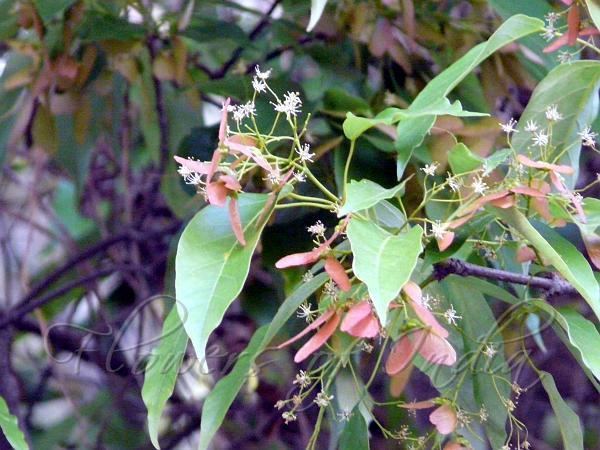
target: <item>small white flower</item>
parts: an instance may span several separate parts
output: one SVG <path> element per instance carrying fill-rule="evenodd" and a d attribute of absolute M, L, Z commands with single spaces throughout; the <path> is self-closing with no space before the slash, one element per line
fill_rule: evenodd
<path fill-rule="evenodd" d="M 442 223 L 438 220 L 437 221 L 432 223 L 432 225 L 431 234 L 437 239 L 441 239 L 445 236 L 446 230 L 446 224 Z"/>
<path fill-rule="evenodd" d="M 254 90 L 258 93 L 265 92 L 266 90 L 266 82 L 262 79 L 259 78 L 255 76 L 253 79 L 252 84 Z"/>
<path fill-rule="evenodd" d="M 250 101 L 240 107 L 244 110 L 244 111 L 247 117 L 254 116 L 256 112 L 255 106 L 254 102 L 253 102 Z"/>
<path fill-rule="evenodd" d="M 429 310 L 432 310 L 439 305 L 439 299 L 433 297 L 427 293 L 425 294 L 424 294 L 421 300 L 422 306 Z"/>
<path fill-rule="evenodd" d="M 312 381 L 310 377 L 304 370 L 300 370 L 298 374 L 296 374 L 295 379 L 292 384 L 297 384 L 300 388 L 304 389 L 310 385 Z"/>
<path fill-rule="evenodd" d="M 334 282 L 330 280 L 324 286 L 323 290 L 324 294 L 329 296 L 333 298 L 333 299 L 337 299 L 337 298 L 339 294 L 339 290 Z"/>
<path fill-rule="evenodd" d="M 313 162 L 313 157 L 314 159 L 315 154 L 310 152 L 310 145 L 306 143 L 299 148 L 296 148 L 296 152 L 300 158 L 301 162 Z"/>
<path fill-rule="evenodd" d="M 548 24 L 548 25 L 545 29 L 544 33 L 542 33 L 541 37 L 547 41 L 553 40 L 556 34 L 556 30 L 554 26 L 554 24 Z"/>
<path fill-rule="evenodd" d="M 326 228 L 323 223 L 319 220 L 312 225 L 308 227 L 307 226 L 307 231 L 314 236 L 323 237 L 326 231 Z"/>
<path fill-rule="evenodd" d="M 458 319 L 462 319 L 462 316 L 458 315 L 456 311 L 453 306 L 454 305 L 450 305 L 450 308 L 443 313 L 444 317 L 448 323 L 449 324 L 456 325 L 456 320 Z"/>
<path fill-rule="evenodd" d="M 287 411 L 283 413 L 282 414 L 282 418 L 284 419 L 285 423 L 286 424 L 287 424 L 296 420 L 297 419 L 296 415 L 292 412 L 291 411 Z"/>
<path fill-rule="evenodd" d="M 544 17 L 548 24 L 553 25 L 554 25 L 557 20 L 558 22 L 559 16 L 560 15 L 555 12 L 548 12 Z"/>
<path fill-rule="evenodd" d="M 532 139 L 534 147 L 535 146 L 544 147 L 548 145 L 549 139 L 548 135 L 542 130 L 543 131 L 536 132 L 534 133 Z"/>
<path fill-rule="evenodd" d="M 570 64 L 573 60 L 573 55 L 568 51 L 562 50 L 564 51 L 560 51 L 557 57 L 558 62 L 562 64 Z"/>
<path fill-rule="evenodd" d="M 305 172 L 294 172 L 293 175 L 294 179 L 298 182 L 301 183 L 306 181 L 306 175 L 303 173 Z"/>
<path fill-rule="evenodd" d="M 312 272 L 308 271 L 307 272 L 306 271 L 302 277 L 302 281 L 306 283 L 307 282 L 311 281 L 314 277 L 314 275 Z"/>
<path fill-rule="evenodd" d="M 374 348 L 373 345 L 365 341 L 362 341 L 361 346 L 361 350 L 369 354 L 373 351 Z"/>
<path fill-rule="evenodd" d="M 462 409 L 458 409 L 456 412 L 457 421 L 459 427 L 464 427 L 470 424 L 472 420 L 470 416 L 464 411 Z"/>
<path fill-rule="evenodd" d="M 284 102 L 279 101 L 275 104 L 272 103 L 276 111 L 281 113 L 285 113 L 288 120 L 292 116 L 297 116 L 301 110 L 302 102 L 297 92 L 287 92 L 284 96 Z"/>
<path fill-rule="evenodd" d="M 587 126 L 580 132 L 577 134 L 581 137 L 583 146 L 589 146 L 587 147 L 595 148 L 595 138 L 597 137 L 597 133 L 592 131 L 591 132 L 591 127 Z"/>
<path fill-rule="evenodd" d="M 190 176 L 193 172 L 186 166 L 182 165 L 180 165 L 177 171 L 178 171 L 179 174 L 185 179 Z"/>
<path fill-rule="evenodd" d="M 506 123 L 499 123 L 500 126 L 504 132 L 508 135 L 514 132 L 518 132 L 518 130 L 514 127 L 517 123 L 517 121 L 512 118 Z"/>
<path fill-rule="evenodd" d="M 197 186 L 203 183 L 201 176 L 201 175 L 195 172 L 192 172 L 185 180 L 186 184 Z"/>
<path fill-rule="evenodd" d="M 426 166 L 420 169 L 425 173 L 425 174 L 430 176 L 434 176 L 436 171 L 439 166 L 439 163 L 435 162 L 434 162 L 431 164 L 424 165 Z"/>
<path fill-rule="evenodd" d="M 266 80 L 270 77 L 272 70 L 273 69 L 268 69 L 267 71 L 263 72 L 260 71 L 260 69 L 259 65 L 256 65 L 255 67 L 255 71 L 256 77 L 262 80 Z"/>
<path fill-rule="evenodd" d="M 256 112 L 255 108 L 255 104 L 250 101 L 245 104 L 234 106 L 229 105 L 228 111 L 232 111 L 234 120 L 239 123 L 244 119 L 251 116 L 254 116 Z"/>
<path fill-rule="evenodd" d="M 314 400 L 314 403 L 318 405 L 318 406 L 322 408 L 327 407 L 330 403 L 330 401 L 335 397 L 333 396 L 328 396 L 324 391 L 320 391 L 322 392 L 319 392 Z"/>
<path fill-rule="evenodd" d="M 516 404 L 511 400 L 509 399 L 504 402 L 505 404 L 505 406 L 508 412 L 513 412 L 516 408 Z"/>
<path fill-rule="evenodd" d="M 546 118 L 550 121 L 559 121 L 563 118 L 562 114 L 558 112 L 557 105 L 552 105 L 548 107 L 547 106 L 545 113 Z"/>
<path fill-rule="evenodd" d="M 490 359 L 494 357 L 494 356 L 497 352 L 494 345 L 492 344 L 487 344 L 484 349 L 483 354 Z"/>
<path fill-rule="evenodd" d="M 338 420 L 341 422 L 348 422 L 352 416 L 353 415 L 351 411 L 348 411 L 344 410 L 342 411 L 337 413 Z"/>
<path fill-rule="evenodd" d="M 268 173 L 266 178 L 263 179 L 269 182 L 273 185 L 277 185 L 280 184 L 281 180 L 282 180 L 280 170 L 278 169 L 273 169 Z"/>
<path fill-rule="evenodd" d="M 511 389 L 515 394 L 517 398 L 521 395 L 522 392 L 526 391 L 526 389 L 521 387 L 517 382 L 513 382 L 511 386 Z"/>
<path fill-rule="evenodd" d="M 460 182 L 458 178 L 454 177 L 449 173 L 447 175 L 446 181 L 451 190 L 457 193 L 460 187 Z"/>
<path fill-rule="evenodd" d="M 531 447 L 531 445 L 528 440 L 526 440 L 521 444 L 521 448 L 525 450 L 529 450 Z"/>
<path fill-rule="evenodd" d="M 524 129 L 529 132 L 534 132 L 538 130 L 538 124 L 533 120 L 528 120 Z"/>
<path fill-rule="evenodd" d="M 475 193 L 482 195 L 487 191 L 488 187 L 486 183 L 479 177 L 477 177 L 474 181 L 471 186 Z"/>
<path fill-rule="evenodd" d="M 312 322 L 313 319 L 317 312 L 312 310 L 309 304 L 305 303 L 304 303 L 299 306 L 296 316 L 301 319 L 305 319 L 308 323 Z"/>
<path fill-rule="evenodd" d="M 410 435 L 410 431 L 408 426 L 406 425 L 402 425 L 398 431 L 394 432 L 392 437 L 397 440 L 398 440 L 402 441 L 407 439 Z"/>
<path fill-rule="evenodd" d="M 287 403 L 283 400 L 279 400 L 275 403 L 274 408 L 275 408 L 279 410 L 283 408 L 286 404 Z"/>
<path fill-rule="evenodd" d="M 485 406 L 482 406 L 479 411 L 478 415 L 479 415 L 480 422 L 483 423 L 487 422 L 489 415 Z"/>

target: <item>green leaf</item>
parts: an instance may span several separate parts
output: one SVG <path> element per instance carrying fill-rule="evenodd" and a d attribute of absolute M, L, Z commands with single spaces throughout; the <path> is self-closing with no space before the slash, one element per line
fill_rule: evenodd
<path fill-rule="evenodd" d="M 583 202 L 583 207 L 587 222 L 583 223 L 577 219 L 575 222 L 579 228 L 583 240 L 589 257 L 596 268 L 600 269 L 600 200 L 592 197 L 586 197 Z"/>
<path fill-rule="evenodd" d="M 264 351 L 270 342 L 302 303 L 319 288 L 323 285 L 328 278 L 327 274 L 321 273 L 308 282 L 301 284 L 281 305 L 271 323 L 257 330 L 247 348 L 240 356 L 231 372 L 220 380 L 206 398 L 202 410 L 199 450 L 206 450 L 222 423 L 228 410 L 245 382 L 248 374 L 257 357 Z"/>
<path fill-rule="evenodd" d="M 449 115 L 459 117 L 479 117 L 488 116 L 490 114 L 467 111 L 463 109 L 461 102 L 457 100 L 452 103 L 446 98 L 442 97 L 429 104 L 416 106 L 410 105 L 412 106 L 405 110 L 399 110 L 394 122 L 398 120 L 428 116 Z"/>
<path fill-rule="evenodd" d="M 600 29 L 600 5 L 597 0 L 586 0 L 586 5 L 590 16 L 596 27 Z"/>
<path fill-rule="evenodd" d="M 446 69 L 431 81 L 418 95 L 409 109 L 422 109 L 448 95 L 468 74 L 472 73 L 473 69 L 493 53 L 507 44 L 530 34 L 544 32 L 544 21 L 522 15 L 515 15 L 502 24 L 489 39 L 473 48 L 457 61 Z M 414 149 L 420 145 L 435 122 L 435 116 L 427 116 L 407 120 L 400 122 L 397 128 L 398 136 L 395 144 L 398 154 L 397 173 L 399 179 L 401 177 Z"/>
<path fill-rule="evenodd" d="M 524 52 L 520 52 L 518 56 L 520 63 L 539 81 L 547 74 L 549 70 L 556 66 L 558 62 L 555 54 L 542 52 L 549 43 L 539 34 L 535 34 L 523 38 L 520 43 L 536 56 L 536 61 Z M 489 5 L 505 20 L 516 14 L 523 14 L 532 17 L 543 19 L 547 13 L 554 11 L 549 2 L 545 0 L 529 0 L 525 2 L 516 2 L 513 0 L 489 0 Z M 541 61 L 542 65 L 537 62 Z"/>
<path fill-rule="evenodd" d="M 145 30 L 143 26 L 132 23 L 126 20 L 109 14 L 105 14 L 93 11 L 86 13 L 85 18 L 79 29 L 79 34 L 83 41 L 90 42 L 105 40 L 114 40 L 125 41 L 139 39 L 145 35 Z"/>
<path fill-rule="evenodd" d="M 574 288 L 578 291 L 591 307 L 596 316 L 600 318 L 600 289 L 591 269 L 584 257 L 572 244 L 550 228 L 540 222 L 536 222 L 534 227 L 522 213 L 515 208 L 505 209 L 493 208 L 496 215 L 513 227 L 527 239 L 545 260 L 557 269 L 564 278 L 572 284 Z"/>
<path fill-rule="evenodd" d="M 210 17 L 195 15 L 192 20 L 188 28 L 183 33 L 182 35 L 201 43 L 205 43 L 217 40 L 230 40 L 235 42 L 240 45 L 250 46 L 251 42 L 246 34 L 241 27 L 234 23 L 228 22 Z"/>
<path fill-rule="evenodd" d="M 65 10 L 73 4 L 77 0 L 34 0 L 35 7 L 42 20 L 44 24 L 48 24 L 52 19 L 59 16 L 63 14 Z"/>
<path fill-rule="evenodd" d="M 160 418 L 168 400 L 172 395 L 188 342 L 188 337 L 175 307 L 173 307 L 165 320 L 159 345 L 153 350 L 148 362 L 141 394 L 148 413 L 148 428 L 151 441 L 155 448 L 159 449 L 158 436 L 158 429 Z"/>
<path fill-rule="evenodd" d="M 556 148 L 553 155 L 564 154 L 559 160 L 559 164 L 564 164 L 574 168 L 576 173 L 565 177 L 567 185 L 572 188 L 578 177 L 578 172 L 581 144 L 581 138 L 577 135 L 585 127 L 591 125 L 598 113 L 598 89 L 600 85 L 600 61 L 576 61 L 566 65 L 559 65 L 548 74 L 537 86 L 519 121 L 519 128 L 521 132 L 515 134 L 512 139 L 512 144 L 517 153 L 526 154 L 537 160 L 540 156 L 539 151 L 532 146 L 531 133 L 522 131 L 527 121 L 535 121 L 544 128 L 547 121 L 545 114 L 546 108 L 555 104 L 562 115 L 563 119 L 553 124 L 551 144 Z"/>
<path fill-rule="evenodd" d="M 454 174 L 460 174 L 473 171 L 481 167 L 484 161 L 482 158 L 475 154 L 462 143 L 457 143 L 450 151 L 448 155 L 448 161 Z"/>
<path fill-rule="evenodd" d="M 584 450 L 583 435 L 579 418 L 576 414 L 562 398 L 559 393 L 553 378 L 548 372 L 541 372 L 541 382 L 550 400 L 551 405 L 557 418 L 565 450 Z"/>
<path fill-rule="evenodd" d="M 10 413 L 8 406 L 4 398 L 0 397 L 0 425 L 5 437 L 15 450 L 26 450 L 29 448 L 26 441 L 23 433 L 19 427 L 18 424 L 17 418 Z"/>
<path fill-rule="evenodd" d="M 451 327 L 452 344 L 457 339 L 461 340 L 463 348 L 460 355 L 465 355 L 457 367 L 453 368 L 449 371 L 450 375 L 458 378 L 456 371 L 470 371 L 459 397 L 459 405 L 466 410 L 477 410 L 484 404 L 489 414 L 488 420 L 482 425 L 493 449 L 502 447 L 506 440 L 505 426 L 508 415 L 502 397 L 509 398 L 511 389 L 503 383 L 497 383 L 494 376 L 499 375 L 510 379 L 510 370 L 504 357 L 502 339 L 497 326 L 497 322 L 488 303 L 477 287 L 472 285 L 473 278 L 464 278 L 457 276 L 448 276 L 440 285 L 444 291 L 449 303 L 454 306 L 458 314 L 462 316 L 460 333 Z M 483 342 L 492 343 L 498 351 L 492 362 L 481 356 L 481 347 Z"/>
<path fill-rule="evenodd" d="M 349 111 L 343 125 L 343 129 L 346 137 L 351 140 L 355 140 L 366 131 L 377 124 L 385 124 L 389 125 L 403 120 L 441 115 L 450 115 L 460 117 L 488 116 L 488 114 L 467 111 L 463 110 L 462 105 L 459 100 L 452 103 L 446 97 L 438 99 L 430 104 L 424 105 L 419 108 L 400 109 L 398 108 L 388 108 L 379 113 L 375 118 L 369 118 L 357 117 Z"/>
<path fill-rule="evenodd" d="M 595 325 L 573 309 L 565 308 L 560 308 L 559 312 L 564 320 L 564 324 L 560 323 L 564 326 L 570 341 L 579 351 L 584 364 L 590 369 L 596 378 L 600 381 L 600 353 L 597 352 L 600 347 L 600 335 Z"/>
<path fill-rule="evenodd" d="M 322 15 L 325 7 L 327 3 L 327 0 L 311 0 L 311 9 L 309 23 L 308 23 L 306 31 L 309 32 L 315 27 Z"/>
<path fill-rule="evenodd" d="M 339 450 L 367 450 L 370 448 L 369 441 L 369 435 L 366 421 L 361 413 L 359 406 L 356 406 L 352 411 L 350 419 L 346 424 L 341 434 L 338 446 Z"/>
<path fill-rule="evenodd" d="M 344 135 L 350 140 L 355 140 L 362 134 L 369 129 L 377 124 L 382 122 L 378 120 L 358 117 L 351 112 L 348 112 L 345 119 L 343 123 L 343 127 Z"/>
<path fill-rule="evenodd" d="M 350 94 L 348 91 L 340 88 L 331 88 L 325 92 L 323 100 L 325 109 L 331 111 L 353 111 L 362 114 L 369 114 L 370 108 L 368 102 L 361 98 Z"/>
<path fill-rule="evenodd" d="M 565 307 L 558 310 L 548 303 L 542 300 L 532 300 L 532 303 L 547 314 L 552 321 L 557 323 L 566 333 L 569 341 L 579 353 L 581 361 L 592 373 L 600 382 L 600 355 L 597 349 L 600 348 L 600 334 L 594 324 L 576 311 L 570 308 Z"/>
<path fill-rule="evenodd" d="M 178 244 L 176 259 L 176 274 L 175 285 L 177 301 L 177 309 L 196 352 L 199 361 L 206 366 L 205 349 L 209 335 L 221 322 L 226 310 L 240 292 L 248 274 L 251 258 L 265 224 L 272 211 L 264 212 L 270 197 L 265 194 L 244 194 L 239 194 L 238 203 L 240 215 L 247 244 L 243 247 L 239 244 L 232 230 L 228 214 L 228 208 L 209 205 L 196 214 L 186 227 L 182 234 Z"/>
<path fill-rule="evenodd" d="M 0 17 L 0 40 L 6 40 L 12 38 L 18 31 L 19 27 L 17 21 L 17 14 L 6 14 Z M 14 6 L 15 0 L 0 0 L 0 9 L 3 11 L 12 11 Z"/>
<path fill-rule="evenodd" d="M 488 173 L 492 171 L 500 165 L 507 161 L 512 154 L 512 150 L 507 148 L 506 149 L 502 149 L 495 152 L 484 160 L 484 165 L 485 169 Z"/>
<path fill-rule="evenodd" d="M 371 207 L 384 200 L 394 197 L 403 192 L 406 183 L 404 182 L 390 189 L 386 189 L 378 184 L 367 179 L 364 179 L 358 182 L 353 180 L 347 185 L 346 200 L 344 204 L 338 213 L 338 217 L 342 217 L 350 213 L 360 211 Z"/>
<path fill-rule="evenodd" d="M 354 256 L 353 263 L 353 269 L 356 276 L 366 284 L 378 315 L 382 324 L 386 324 L 388 304 L 399 295 L 401 289 L 408 280 L 416 265 L 418 257 L 422 251 L 421 238 L 424 230 L 419 226 L 412 227 L 408 232 L 397 235 L 388 232 L 371 222 L 353 217 L 348 226 L 347 233 Z"/>
<path fill-rule="evenodd" d="M 406 218 L 403 212 L 387 200 L 383 200 L 364 212 L 365 216 L 371 221 L 390 232 L 398 232 L 406 222 Z"/>

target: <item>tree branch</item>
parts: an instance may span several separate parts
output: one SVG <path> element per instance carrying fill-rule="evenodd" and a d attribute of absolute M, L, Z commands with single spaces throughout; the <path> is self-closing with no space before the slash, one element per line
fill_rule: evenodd
<path fill-rule="evenodd" d="M 244 46 L 240 46 L 235 49 L 230 58 L 222 65 L 220 69 L 209 74 L 214 79 L 218 79 L 223 78 L 232 67 L 237 63 L 246 47 Z M 271 19 L 271 15 L 275 9 L 281 2 L 283 0 L 274 0 L 271 6 L 263 17 L 249 34 L 249 40 L 253 42 L 268 25 Z"/>
<path fill-rule="evenodd" d="M 456 259 L 452 258 L 445 261 L 434 264 L 434 276 L 437 280 L 441 280 L 452 274 L 465 277 L 470 276 L 523 285 L 543 290 L 548 297 L 563 295 L 579 295 L 576 289 L 569 283 L 556 274 L 552 274 L 548 277 L 532 276 L 519 274 L 507 271 L 480 266 Z"/>
<path fill-rule="evenodd" d="M 159 176 L 158 183 L 160 183 L 160 176 L 165 172 L 169 157 L 169 133 L 168 120 L 165 105 L 162 85 L 160 80 L 153 74 L 152 79 L 155 96 L 155 106 L 158 118 L 159 134 L 159 148 L 160 152 L 158 172 Z M 160 41 L 158 37 L 154 36 L 149 38 L 148 44 L 151 60 L 154 61 L 157 55 L 158 47 Z"/>

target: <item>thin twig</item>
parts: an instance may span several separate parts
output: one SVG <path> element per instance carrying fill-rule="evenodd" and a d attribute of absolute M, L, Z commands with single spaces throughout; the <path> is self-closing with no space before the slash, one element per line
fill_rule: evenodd
<path fill-rule="evenodd" d="M 507 271 L 480 266 L 456 259 L 451 258 L 446 261 L 434 264 L 434 275 L 437 280 L 441 280 L 449 275 L 453 274 L 464 277 L 469 276 L 523 285 L 543 290 L 548 296 L 569 295 L 579 295 L 576 289 L 569 283 L 555 274 L 549 277 L 532 276 L 514 273 Z"/>
<path fill-rule="evenodd" d="M 152 79 L 155 96 L 155 106 L 158 118 L 159 134 L 159 149 L 160 153 L 158 171 L 159 177 L 157 182 L 160 182 L 160 175 L 165 173 L 169 157 L 169 132 L 168 119 L 164 99 L 163 88 L 161 82 L 156 76 L 152 75 Z M 152 61 L 154 61 L 157 55 L 158 47 L 160 41 L 158 37 L 154 36 L 149 38 L 148 47 Z"/>
<path fill-rule="evenodd" d="M 212 72 L 211 78 L 218 79 L 223 78 L 233 66 L 237 63 L 247 46 L 238 46 L 233 52 L 230 58 L 216 71 Z M 275 9 L 281 2 L 283 0 L 275 0 L 263 17 L 249 34 L 249 40 L 253 42 L 269 24 L 271 20 L 271 15 Z"/>

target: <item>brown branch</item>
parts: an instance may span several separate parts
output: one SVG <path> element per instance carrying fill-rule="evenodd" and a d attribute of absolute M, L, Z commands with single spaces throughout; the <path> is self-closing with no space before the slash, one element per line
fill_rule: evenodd
<path fill-rule="evenodd" d="M 155 106 L 158 118 L 159 134 L 159 149 L 160 153 L 158 171 L 158 183 L 160 183 L 160 178 L 166 169 L 169 157 L 169 130 L 167 114 L 165 104 L 162 83 L 153 73 L 152 78 L 155 96 Z M 155 36 L 150 36 L 148 43 L 148 48 L 150 53 L 151 61 L 154 61 L 157 55 L 160 39 Z"/>
<path fill-rule="evenodd" d="M 524 275 L 502 270 L 480 266 L 456 259 L 451 258 L 445 261 L 434 264 L 434 276 L 437 280 L 441 280 L 452 274 L 465 277 L 470 276 L 523 285 L 543 290 L 548 297 L 563 295 L 579 295 L 576 289 L 569 283 L 556 274 L 552 274 L 548 277 Z"/>
<path fill-rule="evenodd" d="M 83 277 L 74 280 L 57 289 L 26 303 L 11 309 L 0 319 L 0 329 L 12 323 L 38 308 L 66 294 L 75 288 L 86 285 L 91 282 L 112 274 L 117 271 L 122 271 L 127 269 L 122 267 L 118 269 L 110 268 L 102 269 Z M 131 270 L 137 270 L 138 268 L 128 269 Z"/>
<path fill-rule="evenodd" d="M 323 33 L 313 33 L 315 34 L 303 36 L 297 40 L 296 44 L 291 44 L 282 46 L 274 49 L 266 54 L 262 60 L 257 60 L 247 65 L 246 74 L 250 74 L 254 69 L 258 65 L 262 62 L 266 62 L 276 58 L 288 50 L 292 50 L 297 47 L 309 44 L 314 42 L 321 41 L 326 41 L 330 39 L 330 37 Z"/>
<path fill-rule="evenodd" d="M 216 71 L 212 72 L 209 76 L 214 79 L 219 79 L 224 77 L 233 66 L 237 63 L 246 47 L 247 46 L 239 46 L 234 51 L 229 59 Z M 253 42 L 270 23 L 271 19 L 271 15 L 275 9 L 281 2 L 283 0 L 274 0 L 271 6 L 263 17 L 249 34 L 249 40 Z"/>
<path fill-rule="evenodd" d="M 27 303 L 34 299 L 77 265 L 104 252 L 113 246 L 127 240 L 136 241 L 141 241 L 158 236 L 163 236 L 172 234 L 180 227 L 179 222 L 165 228 L 142 233 L 136 233 L 135 230 L 129 230 L 123 233 L 116 235 L 87 248 L 76 255 L 31 288 L 25 296 L 16 304 L 22 305 Z"/>

